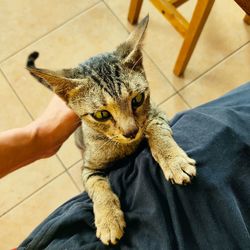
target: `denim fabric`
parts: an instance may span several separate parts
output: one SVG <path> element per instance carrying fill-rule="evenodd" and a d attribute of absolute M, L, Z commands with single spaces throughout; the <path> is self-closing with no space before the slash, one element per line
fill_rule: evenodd
<path fill-rule="evenodd" d="M 217 250 L 250 249 L 250 238 L 249 234 L 250 226 L 250 82 L 220 98 L 214 101 L 178 115 L 172 120 L 171 124 L 175 139 L 184 150 L 197 161 L 197 176 L 190 185 L 184 186 L 173 185 L 166 181 L 160 168 L 153 159 L 146 143 L 143 143 L 135 154 L 115 163 L 112 170 L 108 174 L 113 189 L 120 199 L 123 212 L 124 210 L 127 226 L 124 236 L 117 246 L 104 246 L 95 236 L 95 228 L 91 201 L 85 192 L 67 202 L 54 212 L 32 232 L 30 236 L 17 249 L 75 249 L 79 250 L 102 249 L 125 249 L 159 250 L 178 249 L 189 250 L 201 249 L 208 250 L 212 249 Z"/>

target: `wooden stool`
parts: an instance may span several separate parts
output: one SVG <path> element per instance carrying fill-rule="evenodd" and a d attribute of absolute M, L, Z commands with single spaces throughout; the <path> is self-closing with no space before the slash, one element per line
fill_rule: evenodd
<path fill-rule="evenodd" d="M 249 25 L 250 25 L 250 1 L 248 0 L 235 0 L 235 1 L 246 13 L 245 17 L 244 18 L 245 23 Z"/>
<path fill-rule="evenodd" d="M 184 71 L 189 61 L 196 44 L 200 36 L 202 30 L 213 5 L 215 0 L 198 0 L 190 22 L 189 22 L 178 12 L 177 7 L 189 0 L 150 0 L 155 6 L 173 26 L 179 33 L 183 36 L 184 40 L 176 62 L 174 69 L 174 75 L 180 76 Z M 129 10 L 128 19 L 131 24 L 136 24 L 139 16 L 143 0 L 131 0 Z"/>
<path fill-rule="evenodd" d="M 250 25 L 250 15 L 246 14 L 244 18 L 245 23 L 249 25 Z"/>

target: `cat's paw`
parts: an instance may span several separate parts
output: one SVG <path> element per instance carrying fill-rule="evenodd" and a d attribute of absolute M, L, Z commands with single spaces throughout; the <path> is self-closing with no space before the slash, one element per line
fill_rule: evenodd
<path fill-rule="evenodd" d="M 164 174 L 167 180 L 171 181 L 173 184 L 177 184 L 181 185 L 186 184 L 191 182 L 192 177 L 196 176 L 196 169 L 195 164 L 196 164 L 195 160 L 194 160 L 190 158 L 186 155 L 181 155 L 168 160 L 166 165 L 163 169 Z"/>
<path fill-rule="evenodd" d="M 95 222 L 97 230 L 96 233 L 97 238 L 101 240 L 103 244 L 107 245 L 112 244 L 116 244 L 122 237 L 124 233 L 124 229 L 126 225 L 123 213 L 120 208 L 116 206 L 111 206 L 113 207 L 105 207 L 99 208 L 103 211 L 98 210 L 101 212 L 95 214 Z"/>

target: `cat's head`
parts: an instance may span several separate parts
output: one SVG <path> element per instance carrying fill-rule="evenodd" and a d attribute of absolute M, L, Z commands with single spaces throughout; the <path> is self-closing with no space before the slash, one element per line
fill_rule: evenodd
<path fill-rule="evenodd" d="M 49 87 L 59 96 L 64 100 L 67 104 L 88 126 L 115 141 L 122 143 L 128 143 L 141 138 L 148 112 L 150 103 L 149 99 L 150 95 L 148 85 L 142 63 L 142 44 L 149 17 L 147 15 L 140 23 L 134 31 L 130 35 L 126 41 L 117 47 L 116 51 L 95 56 L 86 61 L 75 68 L 56 71 L 36 68 L 34 62 L 38 55 L 34 53 L 30 55 L 27 65 L 27 69 L 44 84 Z"/>

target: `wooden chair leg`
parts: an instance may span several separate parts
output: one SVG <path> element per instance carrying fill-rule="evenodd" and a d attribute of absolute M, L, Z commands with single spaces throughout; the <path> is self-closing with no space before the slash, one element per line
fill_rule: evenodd
<path fill-rule="evenodd" d="M 250 25 L 250 15 L 246 14 L 244 18 L 244 22 L 249 25 Z"/>
<path fill-rule="evenodd" d="M 174 74 L 178 76 L 180 76 L 184 71 L 191 57 L 192 53 L 199 38 L 206 21 L 213 5 L 215 0 L 198 0 L 191 20 L 189 26 L 188 30 L 185 37 L 174 68 Z"/>
<path fill-rule="evenodd" d="M 130 3 L 129 11 L 128 16 L 128 20 L 131 24 L 135 24 L 137 23 L 141 8 L 143 0 L 131 0 Z"/>

